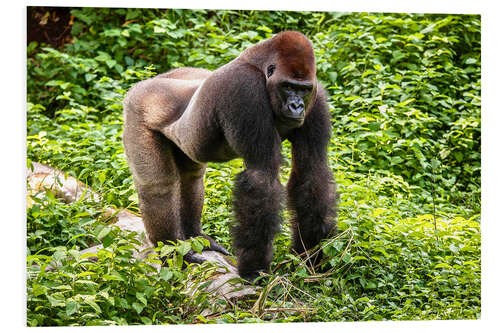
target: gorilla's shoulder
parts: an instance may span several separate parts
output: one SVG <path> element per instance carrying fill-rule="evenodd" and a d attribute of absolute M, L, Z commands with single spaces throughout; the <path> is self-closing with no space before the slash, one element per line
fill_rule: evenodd
<path fill-rule="evenodd" d="M 240 94 L 246 92 L 250 93 L 264 90 L 266 86 L 266 79 L 264 73 L 257 67 L 251 64 L 236 60 L 225 65 L 214 71 L 207 81 L 207 83 L 213 84 L 216 88 L 218 85 L 222 89 L 230 94 L 230 91 Z"/>

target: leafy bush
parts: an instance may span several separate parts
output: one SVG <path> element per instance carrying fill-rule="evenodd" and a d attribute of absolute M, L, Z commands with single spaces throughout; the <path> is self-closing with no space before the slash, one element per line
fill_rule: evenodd
<path fill-rule="evenodd" d="M 33 43 L 28 46 L 27 73 L 27 160 L 42 162 L 66 171 L 89 185 L 103 196 L 102 203 L 80 202 L 67 206 L 48 193 L 43 197 L 30 197 L 27 216 L 28 276 L 28 326 L 193 323 L 449 319 L 471 319 L 480 317 L 480 217 L 481 91 L 480 17 L 469 15 L 181 10 L 83 8 L 73 9 L 72 42 L 59 49 Z M 230 305 L 202 292 L 191 297 L 186 293 L 188 280 L 202 284 L 213 269 L 209 264 L 181 270 L 177 255 L 199 243 L 184 242 L 167 246 L 170 261 L 157 275 L 147 261 L 133 259 L 130 252 L 141 241 L 138 235 L 121 232 L 102 223 L 101 212 L 105 206 L 125 207 L 138 212 L 137 197 L 121 143 L 123 95 L 134 83 L 181 65 L 214 69 L 232 60 L 246 48 L 285 29 L 301 30 L 314 42 L 319 79 L 329 92 L 333 131 L 329 149 L 329 165 L 335 173 L 341 198 L 339 205 L 339 234 L 323 243 L 324 273 L 308 270 L 302 259 L 289 254 L 289 232 L 287 223 L 276 240 L 272 274 L 254 299 L 240 300 Z M 222 164 L 208 163 L 202 228 L 230 250 L 231 196 L 233 176 L 244 168 L 241 159 Z M 282 183 L 286 182 L 291 167 L 289 142 L 283 145 Z M 104 247 L 94 261 L 79 251 L 100 241 Z"/>
<path fill-rule="evenodd" d="M 343 150 L 343 154 L 352 153 L 352 159 L 363 164 L 355 169 L 364 172 L 375 170 L 387 170 L 394 174 L 403 176 L 407 182 L 433 192 L 444 200 L 462 204 L 472 205 L 479 200 L 480 190 L 480 21 L 474 16 L 411 15 L 395 16 L 367 15 L 355 15 L 349 23 L 335 28 L 314 40 L 331 52 L 335 61 L 328 61 L 322 68 L 330 80 L 328 85 L 336 109 L 334 113 L 337 135 L 347 137 L 345 143 L 351 150 Z"/>
<path fill-rule="evenodd" d="M 95 238 L 101 238 L 106 246 L 95 254 L 90 253 L 82 254 L 78 251 L 64 246 L 54 247 L 52 255 L 28 255 L 28 326 L 111 325 L 174 323 L 185 321 L 192 321 L 205 309 L 211 309 L 226 303 L 222 300 L 213 300 L 214 296 L 202 290 L 191 296 L 187 291 L 206 282 L 206 278 L 215 272 L 211 264 L 207 263 L 192 268 L 189 278 L 186 271 L 182 271 L 182 256 L 192 248 L 200 249 L 200 240 L 195 239 L 175 245 L 166 245 L 161 250 L 161 254 L 171 258 L 166 260 L 159 273 L 148 262 L 162 263 L 157 254 L 143 260 L 134 259 L 131 252 L 141 245 L 135 233 L 126 234 L 115 228 L 101 226 L 95 229 Z"/>

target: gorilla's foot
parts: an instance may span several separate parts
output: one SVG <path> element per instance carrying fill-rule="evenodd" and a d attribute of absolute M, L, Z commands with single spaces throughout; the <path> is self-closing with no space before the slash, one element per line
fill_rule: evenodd
<path fill-rule="evenodd" d="M 259 271 L 255 271 L 241 272 L 239 273 L 242 278 L 252 284 L 262 285 L 263 284 L 267 281 L 267 277 L 260 274 L 263 273 L 267 273 L 267 271 L 263 270 L 257 270 Z"/>
<path fill-rule="evenodd" d="M 187 264 L 201 264 L 206 261 L 206 259 L 196 254 L 198 253 L 194 252 L 196 251 L 190 250 L 185 254 L 183 258 L 183 265 L 182 267 L 184 270 L 187 266 Z"/>
<path fill-rule="evenodd" d="M 200 236 L 201 236 L 209 241 L 209 247 L 204 248 L 204 250 L 210 250 L 218 252 L 223 254 L 224 255 L 230 256 L 231 255 L 224 247 L 219 244 L 209 236 L 203 233 L 201 233 Z"/>
<path fill-rule="evenodd" d="M 201 264 L 207 260 L 201 256 L 194 251 L 193 250 L 189 250 L 183 257 L 183 263 L 182 267 L 183 269 L 187 267 L 187 264 Z M 166 266 L 167 257 L 161 257 L 160 259 L 162 262 L 162 266 Z"/>

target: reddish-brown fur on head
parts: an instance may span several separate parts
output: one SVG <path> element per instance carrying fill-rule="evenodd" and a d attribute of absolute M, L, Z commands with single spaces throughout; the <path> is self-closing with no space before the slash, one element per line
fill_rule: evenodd
<path fill-rule="evenodd" d="M 292 79 L 303 80 L 313 80 L 316 73 L 314 51 L 311 43 L 307 37 L 300 33 L 295 31 L 287 31 L 277 34 L 272 40 L 273 49 L 277 51 L 280 66 L 284 66 Z"/>

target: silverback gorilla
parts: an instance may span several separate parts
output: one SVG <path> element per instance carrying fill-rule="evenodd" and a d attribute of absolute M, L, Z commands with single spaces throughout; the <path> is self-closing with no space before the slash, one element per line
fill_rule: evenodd
<path fill-rule="evenodd" d="M 207 162 L 223 162 L 239 157 L 243 158 L 246 169 L 236 176 L 233 194 L 234 215 L 238 223 L 232 228 L 234 250 L 238 257 L 238 269 L 241 276 L 249 281 L 255 279 L 261 271 L 268 271 L 272 258 L 272 242 L 280 227 L 280 211 L 282 192 L 279 176 L 281 141 L 288 139 L 292 146 L 292 170 L 287 186 L 288 207 L 292 215 L 292 250 L 300 254 L 312 248 L 335 228 L 335 184 L 327 163 L 327 146 L 330 136 L 330 121 L 326 92 L 317 82 L 315 60 L 311 42 L 300 32 L 289 31 L 278 34 L 247 49 L 236 59 L 214 71 L 194 68 L 179 68 L 138 83 L 128 93 L 124 101 L 124 125 L 123 140 L 127 158 L 138 193 L 140 208 L 148 237 L 154 243 L 202 236 L 209 240 L 211 249 L 226 254 L 226 250 L 202 232 L 200 223 L 204 194 L 203 178 Z M 189 262 L 197 262 L 189 253 L 184 259 Z"/>

